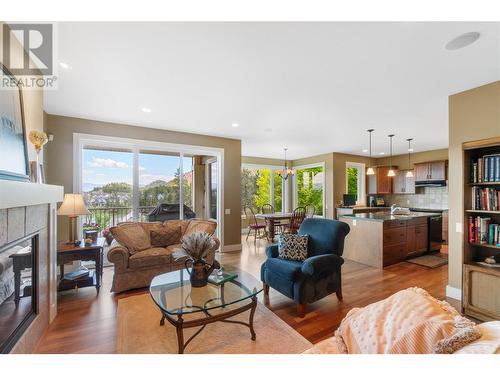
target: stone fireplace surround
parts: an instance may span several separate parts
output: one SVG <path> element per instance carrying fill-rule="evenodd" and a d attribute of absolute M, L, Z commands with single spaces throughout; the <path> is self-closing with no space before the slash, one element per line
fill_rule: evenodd
<path fill-rule="evenodd" d="M 38 289 L 36 305 L 37 309 L 37 315 L 12 348 L 11 353 L 32 353 L 45 330 L 57 314 L 57 296 L 56 235 L 57 203 L 63 200 L 63 187 L 59 186 L 0 180 L 0 249 L 24 237 L 38 234 L 37 281 Z"/>

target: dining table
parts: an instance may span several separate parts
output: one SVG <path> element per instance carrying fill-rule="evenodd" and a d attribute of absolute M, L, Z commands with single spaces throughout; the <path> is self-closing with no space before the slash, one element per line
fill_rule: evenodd
<path fill-rule="evenodd" d="M 276 226 L 283 220 L 289 220 L 293 214 L 288 212 L 284 212 L 282 213 L 273 213 L 257 214 L 254 216 L 258 219 L 264 219 L 266 223 L 267 227 L 268 239 L 274 243 Z"/>

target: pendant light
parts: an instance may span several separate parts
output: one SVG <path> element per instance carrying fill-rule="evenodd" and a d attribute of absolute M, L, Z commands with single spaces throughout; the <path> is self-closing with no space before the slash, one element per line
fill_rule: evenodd
<path fill-rule="evenodd" d="M 287 148 L 284 148 L 285 157 L 284 161 L 284 165 L 283 170 L 277 170 L 276 172 L 283 180 L 287 180 L 289 176 L 296 174 L 294 169 L 288 167 L 287 162 L 287 158 L 286 154 L 287 152 Z"/>
<path fill-rule="evenodd" d="M 375 173 L 374 169 L 371 166 L 372 148 L 372 131 L 373 133 L 374 129 L 368 129 L 367 132 L 369 132 L 369 166 L 366 172 L 367 175 L 374 175 Z"/>
<path fill-rule="evenodd" d="M 410 178 L 414 177 L 413 171 L 411 169 L 411 158 L 410 154 L 411 150 L 411 141 L 414 139 L 410 138 L 408 140 L 407 138 L 408 146 L 408 170 L 406 174 L 406 178 Z"/>
<path fill-rule="evenodd" d="M 394 134 L 391 134 L 387 136 L 390 138 L 390 168 L 387 175 L 389 177 L 393 177 L 395 176 L 395 172 L 392 166 L 392 139 L 394 136 Z"/>

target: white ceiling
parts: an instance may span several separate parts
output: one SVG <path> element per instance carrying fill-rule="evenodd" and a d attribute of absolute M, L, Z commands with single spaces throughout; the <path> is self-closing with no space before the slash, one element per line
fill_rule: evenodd
<path fill-rule="evenodd" d="M 241 139 L 243 156 L 283 157 L 283 146 L 289 147 L 289 158 L 296 158 L 334 151 L 359 154 L 368 146 L 367 128 L 374 128 L 372 153 L 388 152 L 388 134 L 394 133 L 394 153 L 406 153 L 406 138 L 413 136 L 415 152 L 448 146 L 448 118 L 447 99 L 449 95 L 500 79 L 500 23 L 60 23 L 58 27 L 58 57 L 71 66 L 70 70 L 59 69 L 59 90 L 45 92 L 45 109 L 47 113 Z M 456 36 L 469 31 L 480 31 L 481 37 L 476 43 L 457 51 L 447 51 L 443 46 Z M 141 107 L 151 108 L 151 113 L 143 113 Z M 230 126 L 234 122 L 241 124 L 237 129 Z"/>

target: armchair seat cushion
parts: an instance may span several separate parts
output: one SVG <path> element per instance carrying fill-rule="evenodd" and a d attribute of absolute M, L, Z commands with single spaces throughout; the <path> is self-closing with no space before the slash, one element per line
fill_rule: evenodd
<path fill-rule="evenodd" d="M 267 270 L 282 279 L 285 279 L 292 282 L 298 279 L 301 275 L 302 262 L 281 259 L 279 258 L 270 258 L 265 261 L 265 266 Z"/>
<path fill-rule="evenodd" d="M 129 261 L 129 267 L 133 269 L 136 268 L 157 266 L 159 265 L 173 263 L 172 254 L 175 250 L 175 244 L 167 248 L 157 247 L 150 248 L 146 250 L 141 251 L 130 256 Z"/>

